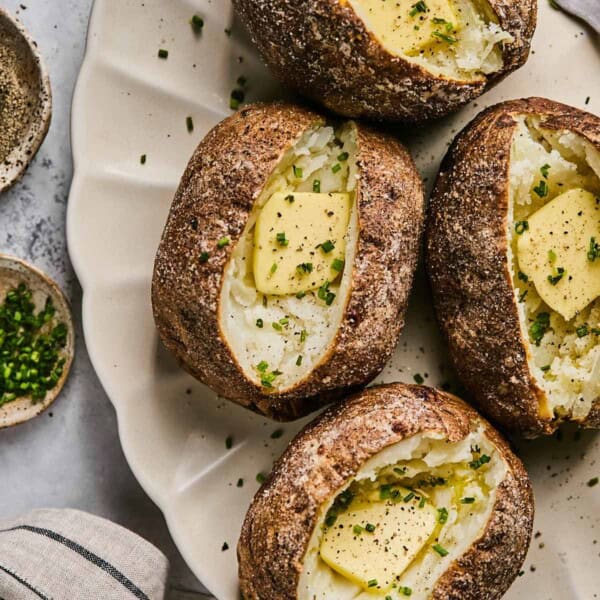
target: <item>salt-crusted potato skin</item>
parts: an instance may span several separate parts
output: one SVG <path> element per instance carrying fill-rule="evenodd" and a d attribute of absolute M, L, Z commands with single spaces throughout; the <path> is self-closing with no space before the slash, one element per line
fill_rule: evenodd
<path fill-rule="evenodd" d="M 504 45 L 504 65 L 501 70 L 484 78 L 468 82 L 433 74 L 422 67 L 389 53 L 371 35 L 349 5 L 340 0 L 233 0 L 233 4 L 249 31 L 263 59 L 278 79 L 298 92 L 347 117 L 400 122 L 418 122 L 449 114 L 480 95 L 488 88 L 524 64 L 528 57 L 537 17 L 537 0 L 488 0 L 491 8 L 497 16 L 500 27 L 514 37 L 514 42 Z"/>
<path fill-rule="evenodd" d="M 529 98 L 502 103 L 485 110 L 458 135 L 443 161 L 430 203 L 426 259 L 439 324 L 447 340 L 454 365 L 461 379 L 481 409 L 504 427 L 527 437 L 552 433 L 561 422 L 541 415 L 537 407 L 547 405 L 546 393 L 537 385 L 528 365 L 526 343 L 521 333 L 508 256 L 509 169 L 512 143 L 517 125 L 515 116 L 528 114 L 542 117 L 541 127 L 552 130 L 568 130 L 579 134 L 600 149 L 600 119 L 581 110 L 542 98 Z M 600 427 L 600 407 L 597 403 L 581 425 L 596 428 Z"/>
<path fill-rule="evenodd" d="M 356 191 L 359 225 L 357 252 L 353 268 L 350 292 L 340 327 L 327 353 L 309 375 L 282 394 L 262 388 L 246 378 L 227 343 L 219 324 L 219 298 L 225 267 L 234 248 L 242 233 L 253 205 L 283 155 L 312 124 L 325 122 L 320 115 L 300 107 L 277 103 L 250 105 L 216 126 L 199 145 L 185 172 L 173 203 L 156 258 L 152 289 L 153 310 L 158 331 L 166 347 L 172 351 L 184 368 L 222 396 L 275 419 L 288 420 L 307 414 L 345 389 L 364 385 L 377 375 L 393 351 L 404 322 L 404 316 L 416 266 L 424 215 L 422 182 L 408 153 L 397 140 L 361 126 L 357 130 L 357 163 L 360 175 Z M 217 240 L 229 237 L 230 245 L 217 249 Z M 209 261 L 202 263 L 199 259 L 201 252 L 210 252 Z"/>
<path fill-rule="evenodd" d="M 402 384 L 391 384 L 372 387 L 329 409 L 304 429 L 291 443 L 256 496 L 246 516 L 238 545 L 239 575 L 242 594 L 246 600 L 295 600 L 304 554 L 317 521 L 320 506 L 334 495 L 354 476 L 364 462 L 387 447 L 422 432 L 440 432 L 451 442 L 458 442 L 480 426 L 508 465 L 505 479 L 499 484 L 494 507 L 483 534 L 441 577 L 430 596 L 436 600 L 493 600 L 501 597 L 517 575 L 529 546 L 533 520 L 533 498 L 528 476 L 522 464 L 499 434 L 471 408 L 454 396 L 428 387 Z"/>

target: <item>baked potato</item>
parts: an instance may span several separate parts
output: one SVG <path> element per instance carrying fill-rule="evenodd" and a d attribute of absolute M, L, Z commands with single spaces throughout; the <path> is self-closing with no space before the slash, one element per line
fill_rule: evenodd
<path fill-rule="evenodd" d="M 244 600 L 382 600 L 410 596 L 414 599 L 494 600 L 502 596 L 519 572 L 530 542 L 534 509 L 530 484 L 523 466 L 500 435 L 471 408 L 451 394 L 421 386 L 392 384 L 371 388 L 327 410 L 294 439 L 256 495 L 244 521 L 238 548 L 240 586 Z"/>
<path fill-rule="evenodd" d="M 427 261 L 439 323 L 447 338 L 450 352 L 459 375 L 481 409 L 503 426 L 528 437 L 551 433 L 564 421 L 574 421 L 585 427 L 600 427 L 600 119 L 580 110 L 539 97 L 502 103 L 483 112 L 458 136 L 445 158 L 431 200 L 427 246 Z"/>
<path fill-rule="evenodd" d="M 400 1 L 372 0 L 233 0 L 233 4 L 265 61 L 277 78 L 298 92 L 347 117 L 404 122 L 418 122 L 451 113 L 483 93 L 486 89 L 526 62 L 536 22 L 537 0 L 404 0 Z"/>
<path fill-rule="evenodd" d="M 348 388 L 364 385 L 376 376 L 392 353 L 400 333 L 417 259 L 424 216 L 423 186 L 409 154 L 397 140 L 352 122 L 334 123 L 307 109 L 285 104 L 265 104 L 246 107 L 214 128 L 199 145 L 186 170 L 172 205 L 156 259 L 152 289 L 155 320 L 163 342 L 189 372 L 224 397 L 276 419 L 287 420 L 304 415 Z"/>

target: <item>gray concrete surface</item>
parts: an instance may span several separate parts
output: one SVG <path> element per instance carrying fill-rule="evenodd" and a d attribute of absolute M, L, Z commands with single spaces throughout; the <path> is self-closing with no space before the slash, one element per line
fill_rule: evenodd
<path fill-rule="evenodd" d="M 49 411 L 29 423 L 0 432 L 0 478 L 2 482 L 0 497 L 0 518 L 9 517 L 38 507 L 69 507 L 84 510 L 115 521 L 136 532 L 160 548 L 170 559 L 172 568 L 168 598 L 174 600 L 209 597 L 182 560 L 170 537 L 161 513 L 144 493 L 130 471 L 120 447 L 114 411 L 91 366 L 82 336 L 80 315 L 81 291 L 68 257 L 65 235 L 65 219 L 72 168 L 70 145 L 70 107 L 72 93 L 84 52 L 88 19 L 93 0 L 2 0 L 2 7 L 18 15 L 37 41 L 49 67 L 54 97 L 54 108 L 52 124 L 47 138 L 23 180 L 0 198 L 0 251 L 16 255 L 33 263 L 54 277 L 70 298 L 77 327 L 77 352 L 71 376 L 61 396 Z"/>

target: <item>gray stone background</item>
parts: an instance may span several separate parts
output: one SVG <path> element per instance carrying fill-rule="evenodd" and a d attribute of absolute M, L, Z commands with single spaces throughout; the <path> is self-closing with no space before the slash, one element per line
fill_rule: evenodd
<path fill-rule="evenodd" d="M 144 493 L 130 471 L 121 450 L 114 411 L 90 364 L 81 330 L 81 289 L 72 270 L 67 251 L 65 229 L 66 208 L 72 172 L 70 141 L 70 110 L 72 93 L 84 53 L 88 21 L 92 0 L 3 0 L 0 6 L 19 16 L 38 43 L 49 69 L 53 91 L 53 116 L 49 134 L 23 180 L 0 198 L 0 251 L 26 259 L 45 271 L 59 283 L 71 301 L 77 329 L 76 356 L 71 375 L 63 392 L 51 409 L 31 422 L 0 432 L 0 478 L 2 482 L 0 497 L 0 520 L 35 508 L 48 507 L 67 507 L 81 509 L 112 520 L 136 532 L 160 548 L 170 559 L 172 569 L 167 598 L 173 600 L 209 597 L 200 583 L 188 569 L 171 540 L 162 514 Z"/>

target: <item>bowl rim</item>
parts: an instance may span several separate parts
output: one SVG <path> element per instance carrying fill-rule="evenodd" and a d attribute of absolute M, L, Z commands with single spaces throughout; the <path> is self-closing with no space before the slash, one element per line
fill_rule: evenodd
<path fill-rule="evenodd" d="M 20 20 L 5 9 L 0 6 L 0 19 L 8 22 L 15 28 L 17 33 L 26 43 L 37 66 L 38 76 L 40 83 L 40 88 L 38 96 L 40 103 L 28 128 L 22 135 L 21 143 L 10 151 L 5 160 L 11 162 L 8 164 L 0 164 L 0 174 L 5 178 L 5 182 L 0 181 L 0 193 L 7 190 L 21 179 L 45 138 L 50 126 L 52 111 L 52 94 L 49 73 L 37 44 Z"/>

